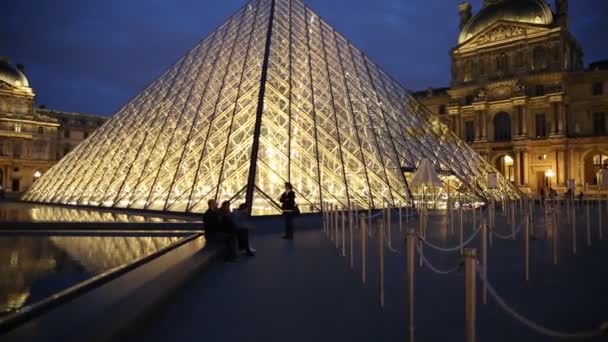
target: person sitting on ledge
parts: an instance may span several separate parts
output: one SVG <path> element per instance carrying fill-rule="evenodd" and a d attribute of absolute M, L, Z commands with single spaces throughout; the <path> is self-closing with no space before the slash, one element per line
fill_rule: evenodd
<path fill-rule="evenodd" d="M 203 216 L 205 237 L 208 242 L 218 242 L 226 244 L 228 251 L 225 261 L 233 262 L 238 259 L 237 248 L 237 240 L 235 234 L 231 234 L 228 232 L 223 231 L 221 220 L 221 214 L 216 200 L 212 199 L 208 201 L 208 209 Z"/>
<path fill-rule="evenodd" d="M 220 225 L 222 231 L 228 234 L 232 234 L 237 239 L 238 243 L 238 250 L 242 252 L 249 256 L 253 256 L 255 255 L 249 244 L 249 230 L 243 228 L 238 226 L 235 220 L 234 214 L 232 212 L 230 206 L 232 204 L 228 201 L 224 201 L 221 206 L 219 211 L 220 213 Z"/>

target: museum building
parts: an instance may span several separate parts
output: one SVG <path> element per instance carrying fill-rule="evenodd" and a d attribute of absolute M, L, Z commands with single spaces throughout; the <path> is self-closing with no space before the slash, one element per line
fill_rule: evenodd
<path fill-rule="evenodd" d="M 91 134 L 108 119 L 104 117 L 59 111 L 35 106 L 35 94 L 26 77 L 24 67 L 20 65 L 12 65 L 7 58 L 0 58 L 0 184 L 7 194 L 12 193 L 16 195 L 27 190 L 39 177 L 60 159 Z"/>
<path fill-rule="evenodd" d="M 473 15 L 471 3 L 460 3 L 460 32 L 457 46 L 450 51 L 452 66 L 452 80 L 450 88 L 430 89 L 416 93 L 416 97 L 456 133 L 525 193 L 538 194 L 541 188 L 552 187 L 560 192 L 566 191 L 568 180 L 574 180 L 577 192 L 583 191 L 589 194 L 597 194 L 605 192 L 598 177 L 600 169 L 608 166 L 608 133 L 606 115 L 608 111 L 608 61 L 595 62 L 585 66 L 583 62 L 583 48 L 568 29 L 568 0 L 556 0 L 554 10 L 544 0 L 486 0 L 478 13 Z"/>

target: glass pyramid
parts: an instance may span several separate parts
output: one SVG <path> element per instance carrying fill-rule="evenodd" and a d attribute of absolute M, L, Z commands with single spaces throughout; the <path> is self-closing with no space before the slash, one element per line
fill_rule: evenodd
<path fill-rule="evenodd" d="M 277 200 L 286 180 L 294 184 L 302 211 L 319 211 L 326 202 L 345 208 L 363 208 L 411 204 L 412 195 L 403 170 L 415 168 L 424 157 L 430 159 L 437 168 L 453 174 L 476 196 L 482 199 L 519 198 L 519 192 L 499 174 L 497 189 L 487 189 L 486 175 L 495 170 L 423 107 L 391 77 L 299 0 L 252 0 L 196 46 L 123 107 L 105 124 L 40 178 L 24 196 L 26 201 L 79 205 L 186 212 L 204 212 L 208 198 L 251 202 L 255 214 L 278 214 Z"/>

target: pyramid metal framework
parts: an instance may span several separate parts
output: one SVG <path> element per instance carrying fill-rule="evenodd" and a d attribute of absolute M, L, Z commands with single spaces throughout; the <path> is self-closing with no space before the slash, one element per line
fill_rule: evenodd
<path fill-rule="evenodd" d="M 429 158 L 438 169 L 450 172 L 462 181 L 472 193 L 483 199 L 519 198 L 519 191 L 499 174 L 497 189 L 487 189 L 487 173 L 497 171 L 471 149 L 379 67 L 299 0 L 252 0 L 196 46 L 117 112 L 110 120 L 48 171 L 23 197 L 28 201 L 79 205 L 203 213 L 210 198 L 251 202 L 255 214 L 277 214 L 277 199 L 286 180 L 294 183 L 302 211 L 319 211 L 326 202 L 345 208 L 364 208 L 411 204 L 411 194 L 403 169 L 416 167 L 423 158 Z"/>

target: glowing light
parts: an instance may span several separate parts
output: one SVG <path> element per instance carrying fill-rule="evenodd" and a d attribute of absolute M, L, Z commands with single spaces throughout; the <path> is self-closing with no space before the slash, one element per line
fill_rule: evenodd
<path fill-rule="evenodd" d="M 42 175 L 43 174 L 39 171 L 35 171 L 34 175 L 34 179 L 35 177 L 36 179 L 41 177 Z"/>
<path fill-rule="evenodd" d="M 382 205 L 388 201 L 410 203 L 411 198 L 399 166 L 414 165 L 424 158 L 436 160 L 483 198 L 518 198 L 519 194 L 513 185 L 499 177 L 497 189 L 490 190 L 483 182 L 472 182 L 470 174 L 485 175 L 493 168 L 448 130 L 431 114 L 421 110 L 420 104 L 360 51 L 334 31 L 299 0 L 293 0 L 288 14 L 276 15 L 271 42 L 266 41 L 270 7 L 263 1 L 249 4 L 191 51 L 150 86 L 119 110 L 115 116 L 53 169 L 41 176 L 23 198 L 30 201 L 62 203 L 100 203 L 104 206 L 175 211 L 204 212 L 209 198 L 242 200 L 247 192 L 254 212 L 266 214 L 278 213 L 273 202 L 282 191 L 284 181 L 294 181 L 301 203 L 320 203 L 321 199 L 361 208 Z M 265 93 L 259 79 L 265 79 Z"/>
<path fill-rule="evenodd" d="M 549 178 L 551 178 L 555 176 L 555 174 L 553 170 L 552 169 L 548 169 L 545 173 L 545 176 Z"/>

